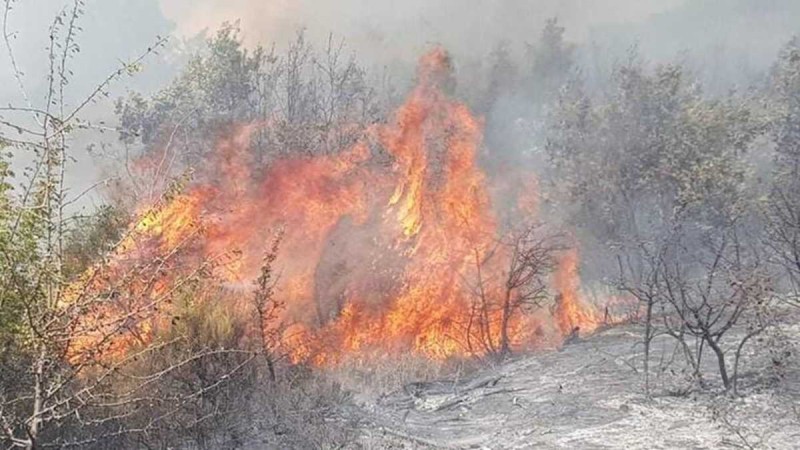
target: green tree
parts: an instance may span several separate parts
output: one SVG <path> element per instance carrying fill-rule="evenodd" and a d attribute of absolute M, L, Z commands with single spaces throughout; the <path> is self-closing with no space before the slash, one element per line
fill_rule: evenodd
<path fill-rule="evenodd" d="M 615 89 L 598 101 L 591 100 L 578 81 L 567 85 L 550 119 L 551 126 L 548 136 L 547 151 L 554 169 L 553 187 L 560 192 L 561 206 L 578 205 L 573 217 L 603 243 L 619 244 L 627 239 L 645 239 L 649 233 L 683 220 L 699 221 L 710 226 L 719 225 L 743 213 L 752 200 L 746 191 L 748 168 L 744 154 L 760 129 L 760 122 L 753 118 L 747 100 L 732 96 L 721 100 L 707 100 L 679 66 L 659 66 L 651 74 L 635 59 L 617 68 L 614 75 Z"/>
<path fill-rule="evenodd" d="M 192 58 L 182 73 L 165 88 L 148 98 L 136 93 L 118 101 L 116 107 L 122 130 L 121 142 L 127 147 L 141 145 L 145 152 L 163 152 L 169 156 L 165 160 L 183 163 L 177 167 L 159 164 L 153 176 L 162 181 L 188 167 L 196 166 L 209 151 L 217 133 L 233 125 L 257 124 L 259 128 L 253 140 L 253 149 L 259 165 L 289 153 L 316 154 L 334 152 L 353 144 L 367 125 L 377 120 L 378 111 L 374 93 L 367 83 L 366 72 L 347 54 L 343 42 L 335 42 L 332 35 L 321 52 L 312 47 L 301 31 L 283 54 L 260 47 L 250 51 L 243 46 L 237 25 L 227 23 L 206 43 L 206 47 Z M 126 151 L 126 155 L 139 152 Z"/>
<path fill-rule="evenodd" d="M 783 271 L 793 292 L 792 301 L 796 304 L 800 304 L 800 38 L 795 37 L 783 48 L 773 71 L 771 87 L 774 106 L 776 113 L 773 122 L 773 132 L 775 144 L 775 166 L 770 194 L 766 202 L 767 236 L 766 242 L 772 251 L 776 263 Z"/>
<path fill-rule="evenodd" d="M 551 18 L 546 21 L 537 45 L 528 45 L 528 58 L 531 62 L 528 85 L 535 103 L 547 103 L 557 98 L 559 91 L 563 84 L 567 82 L 571 74 L 575 70 L 574 45 L 567 42 L 564 37 L 565 28 L 559 24 L 557 18 Z"/>

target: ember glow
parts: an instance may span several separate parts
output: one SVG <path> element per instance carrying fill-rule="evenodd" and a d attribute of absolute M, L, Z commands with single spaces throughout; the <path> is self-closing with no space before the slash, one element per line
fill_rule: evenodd
<path fill-rule="evenodd" d="M 447 52 L 437 48 L 420 58 L 417 85 L 387 124 L 371 126 L 357 145 L 333 155 L 287 159 L 272 162 L 262 173 L 254 172 L 249 143 L 259 124 L 246 125 L 219 142 L 206 168 L 198 168 L 194 181 L 155 212 L 144 214 L 134 227 L 149 243 L 146 255 L 164 253 L 196 235 L 196 242 L 181 251 L 183 260 L 198 261 L 233 255 L 213 269 L 234 292 L 246 293 L 258 275 L 263 254 L 278 229 L 284 233 L 274 267 L 277 277 L 275 293 L 286 306 L 283 321 L 288 325 L 283 340 L 293 361 L 335 365 L 345 354 L 415 352 L 435 359 L 486 354 L 498 345 L 502 312 L 493 302 L 499 302 L 510 255 L 497 245 L 506 230 L 497 217 L 517 217 L 520 222 L 533 220 L 536 195 L 532 174 L 514 187 L 513 211 L 496 211 L 490 192 L 490 178 L 477 163 L 482 143 L 482 124 L 465 105 L 447 96 L 444 87 L 452 70 Z M 513 349 L 556 345 L 576 327 L 588 332 L 598 325 L 593 310 L 579 300 L 578 252 L 570 251 L 561 256 L 562 261 L 552 281 L 556 308 L 525 309 L 511 319 L 508 328 Z M 480 275 L 488 307 L 479 307 L 475 281 Z M 124 245 L 119 258 L 131 258 L 133 243 Z"/>

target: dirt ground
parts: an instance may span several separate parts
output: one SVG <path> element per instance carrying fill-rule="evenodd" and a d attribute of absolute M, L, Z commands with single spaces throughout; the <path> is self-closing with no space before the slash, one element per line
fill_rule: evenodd
<path fill-rule="evenodd" d="M 800 448 L 800 371 L 796 355 L 786 358 L 777 366 L 768 347 L 778 345 L 767 339 L 746 348 L 738 396 L 724 394 L 714 372 L 716 361 L 711 354 L 706 355 L 705 387 L 700 390 L 690 378 L 674 340 L 664 336 L 655 340 L 652 358 L 652 399 L 645 399 L 641 367 L 642 351 L 640 341 L 641 331 L 633 326 L 621 326 L 604 330 L 565 346 L 561 350 L 516 357 L 503 365 L 479 370 L 462 379 L 408 384 L 403 388 L 357 405 L 362 423 L 360 444 L 361 448 L 416 449 L 430 448 L 521 449 L 535 448 L 592 449 L 623 448 L 627 449 Z M 800 325 L 785 326 L 781 345 L 799 348 Z"/>

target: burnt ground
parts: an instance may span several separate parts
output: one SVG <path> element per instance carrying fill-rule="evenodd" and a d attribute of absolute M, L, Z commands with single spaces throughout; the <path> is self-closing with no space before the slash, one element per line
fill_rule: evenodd
<path fill-rule="evenodd" d="M 481 369 L 463 378 L 408 384 L 402 389 L 357 403 L 362 426 L 359 448 L 423 449 L 434 448 L 526 449 L 531 448 L 597 449 L 616 448 L 636 449 L 711 448 L 800 448 L 800 368 L 795 354 L 776 365 L 772 349 L 799 347 L 800 326 L 796 320 L 778 337 L 769 337 L 746 348 L 739 396 L 725 395 L 714 371 L 716 361 L 711 354 L 706 355 L 705 387 L 700 389 L 691 380 L 673 339 L 665 337 L 658 338 L 653 352 L 653 399 L 645 400 L 641 370 L 640 328 L 623 326 L 604 330 L 564 346 L 562 350 L 517 357 L 501 366 Z"/>

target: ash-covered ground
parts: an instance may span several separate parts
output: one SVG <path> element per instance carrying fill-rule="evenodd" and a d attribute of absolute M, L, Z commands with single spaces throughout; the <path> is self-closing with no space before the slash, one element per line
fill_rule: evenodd
<path fill-rule="evenodd" d="M 642 370 L 641 328 L 630 325 L 607 328 L 585 338 L 568 343 L 561 350 L 518 356 L 499 366 L 480 369 L 460 378 L 407 384 L 402 389 L 367 399 L 355 393 L 353 414 L 359 415 L 360 433 L 358 448 L 419 449 L 433 448 L 518 449 L 541 448 L 584 449 L 657 449 L 766 448 L 783 449 L 800 448 L 800 381 L 797 356 L 785 354 L 800 345 L 800 326 L 794 312 L 780 332 L 768 335 L 744 349 L 738 395 L 725 394 L 715 371 L 716 360 L 710 353 L 704 356 L 704 379 L 702 387 L 692 379 L 674 339 L 662 335 L 655 340 L 651 363 L 652 399 L 645 398 Z M 779 346 L 783 359 L 775 357 Z M 732 363 L 732 348 L 727 355 Z"/>

